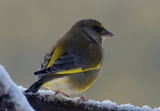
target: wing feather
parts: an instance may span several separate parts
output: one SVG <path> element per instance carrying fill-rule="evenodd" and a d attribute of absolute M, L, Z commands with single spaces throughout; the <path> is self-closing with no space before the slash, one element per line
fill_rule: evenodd
<path fill-rule="evenodd" d="M 62 49 L 60 48 L 56 48 L 56 49 L 52 55 L 52 56 L 46 68 L 38 71 L 33 74 L 37 75 L 41 75 L 58 74 L 72 74 L 87 71 L 91 70 L 98 69 L 101 67 L 102 55 L 100 47 L 98 47 L 94 44 L 90 44 L 87 48 L 78 55 L 72 54 L 71 53 L 62 51 Z"/>

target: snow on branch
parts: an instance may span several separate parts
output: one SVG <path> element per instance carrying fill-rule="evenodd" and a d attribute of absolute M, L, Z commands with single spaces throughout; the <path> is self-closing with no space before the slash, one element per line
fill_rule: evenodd
<path fill-rule="evenodd" d="M 0 111 L 34 111 L 34 110 L 29 104 L 27 101 L 26 97 L 24 96 L 20 90 L 18 90 L 17 85 L 14 83 L 13 82 L 6 71 L 3 67 L 3 66 L 0 65 Z"/>
<path fill-rule="evenodd" d="M 149 106 L 143 106 L 142 108 L 133 106 L 133 105 L 128 104 L 122 105 L 118 105 L 115 103 L 108 100 L 102 101 L 102 102 L 91 100 L 86 101 L 88 102 L 83 102 L 79 103 L 77 102 L 79 98 L 77 97 L 72 99 L 64 96 L 61 94 L 57 94 L 56 96 L 54 92 L 50 90 L 46 91 L 45 90 L 41 90 L 37 92 L 39 93 L 32 94 L 34 93 L 26 94 L 26 96 L 31 105 L 38 111 L 160 111 L 160 108 L 151 109 Z M 20 89 L 23 91 L 25 90 Z"/>
<path fill-rule="evenodd" d="M 70 98 L 66 97 L 61 94 L 54 95 L 56 94 L 52 91 L 50 90 L 44 91 L 46 90 L 41 90 L 34 94 L 32 93 L 24 93 L 24 90 L 27 90 L 21 86 L 17 87 L 18 86 L 14 83 L 12 81 L 8 74 L 3 67 L 3 66 L 0 65 L 0 111 L 34 111 L 33 108 L 37 111 L 160 111 L 160 108 L 151 109 L 149 106 L 137 107 L 134 106 L 129 104 L 122 105 L 118 105 L 108 100 L 106 100 L 102 102 L 97 101 L 89 100 L 86 102 L 77 102 L 79 98 Z M 28 98 L 28 102 L 27 100 Z M 30 102 L 30 106 L 29 104 Z"/>

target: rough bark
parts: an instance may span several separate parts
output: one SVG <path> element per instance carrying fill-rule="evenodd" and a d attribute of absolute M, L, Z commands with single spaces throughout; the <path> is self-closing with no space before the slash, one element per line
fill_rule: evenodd
<path fill-rule="evenodd" d="M 101 107 L 95 106 L 92 104 L 90 104 L 87 102 L 78 103 L 74 101 L 71 99 L 72 100 L 59 99 L 55 97 L 54 96 L 52 100 L 48 99 L 48 96 L 50 99 L 50 96 L 48 95 L 43 96 L 45 97 L 40 97 L 40 95 L 38 94 L 25 94 L 31 106 L 37 111 L 116 111 L 115 109 L 117 108 L 111 109 L 110 110 L 106 107 Z"/>
<path fill-rule="evenodd" d="M 127 104 L 125 105 L 115 105 L 117 104 L 110 101 L 98 102 L 91 100 L 84 102 L 77 102 L 79 98 L 75 98 L 73 99 L 65 97 L 60 94 L 55 95 L 54 92 L 40 91 L 37 93 L 23 93 L 25 89 L 21 87 L 19 88 L 17 88 L 17 86 L 11 79 L 8 74 L 2 66 L 0 64 L 0 111 L 34 111 L 33 108 L 37 111 L 154 111 L 160 111 L 160 108 L 154 109 L 149 108 L 151 107 L 146 106 L 142 107 L 142 108 Z"/>

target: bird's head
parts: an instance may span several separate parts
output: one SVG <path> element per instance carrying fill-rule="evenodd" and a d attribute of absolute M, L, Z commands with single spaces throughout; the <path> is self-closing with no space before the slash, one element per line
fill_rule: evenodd
<path fill-rule="evenodd" d="M 84 33 L 88 35 L 88 37 L 89 37 L 94 41 L 99 42 L 101 43 L 103 39 L 108 39 L 106 38 L 114 37 L 114 34 L 113 34 L 103 27 L 101 23 L 93 19 L 83 19 L 85 20 L 81 20 L 75 23 L 71 29 L 73 30 L 77 30 L 78 32 L 78 30 L 82 33 Z"/>

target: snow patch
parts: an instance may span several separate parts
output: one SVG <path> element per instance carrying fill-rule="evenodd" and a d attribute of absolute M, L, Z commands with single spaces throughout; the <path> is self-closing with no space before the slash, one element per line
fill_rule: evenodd
<path fill-rule="evenodd" d="M 12 102 L 16 104 L 17 108 L 21 110 L 19 111 L 34 111 L 32 107 L 31 107 L 27 101 L 26 97 L 23 95 L 21 91 L 17 89 L 17 85 L 12 81 L 10 77 L 6 71 L 3 66 L 0 65 L 0 81 L 1 87 L 3 87 L 5 94 L 9 94 L 12 98 Z"/>
<path fill-rule="evenodd" d="M 148 106 L 146 105 L 142 107 L 135 106 L 130 104 L 126 104 L 118 105 L 116 103 L 109 100 L 106 100 L 101 102 L 99 101 L 89 100 L 86 102 L 82 102 L 79 104 L 83 103 L 85 104 L 87 109 L 92 107 L 88 107 L 88 106 L 92 106 L 92 105 L 102 109 L 104 108 L 108 108 L 110 110 L 118 110 L 122 111 L 127 109 L 129 111 L 160 111 L 160 107 L 158 108 L 152 109 Z M 76 105 L 77 103 L 77 102 L 79 98 L 80 97 L 72 98 L 66 97 L 62 94 L 58 94 L 56 95 L 54 94 L 56 93 L 51 90 L 39 90 L 37 93 L 42 96 L 42 98 L 46 96 L 47 95 L 46 101 L 47 100 L 52 100 L 56 98 L 57 99 L 63 101 L 71 101 L 75 103 Z M 19 88 L 23 91 L 24 91 L 24 88 Z"/>

